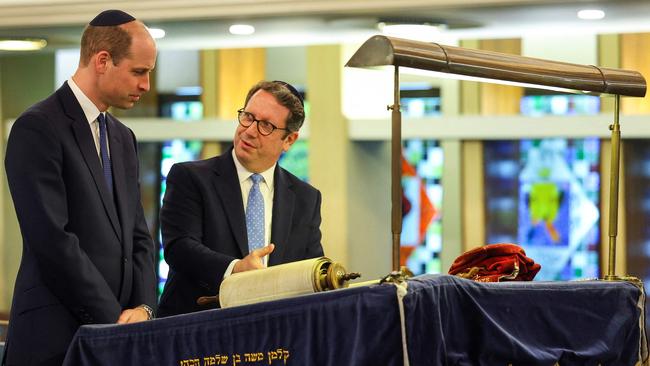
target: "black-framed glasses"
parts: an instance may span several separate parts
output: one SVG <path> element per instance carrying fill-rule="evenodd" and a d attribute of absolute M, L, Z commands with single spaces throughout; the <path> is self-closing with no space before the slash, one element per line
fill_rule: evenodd
<path fill-rule="evenodd" d="M 246 111 L 242 108 L 237 111 L 238 113 L 238 120 L 241 126 L 247 128 L 251 126 L 255 122 L 257 122 L 257 129 L 260 134 L 264 136 L 267 136 L 271 134 L 276 130 L 280 130 L 291 131 L 287 128 L 281 128 L 276 126 L 272 123 L 267 121 L 261 120 L 257 120 L 253 114 Z"/>

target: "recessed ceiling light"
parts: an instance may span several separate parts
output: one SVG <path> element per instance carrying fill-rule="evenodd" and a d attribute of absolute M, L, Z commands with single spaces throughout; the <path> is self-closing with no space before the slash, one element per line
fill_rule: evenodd
<path fill-rule="evenodd" d="M 377 26 L 378 28 L 384 35 L 427 42 L 431 42 L 435 40 L 446 27 L 444 24 L 432 24 L 424 23 L 420 24 L 414 23 L 396 23 L 380 22 Z"/>
<path fill-rule="evenodd" d="M 229 32 L 234 35 L 249 35 L 254 34 L 255 30 L 254 26 L 246 24 L 234 24 L 229 27 Z"/>
<path fill-rule="evenodd" d="M 579 19 L 588 20 L 599 20 L 604 18 L 606 13 L 602 10 L 596 9 L 584 9 L 579 11 L 578 11 L 577 15 Z"/>
<path fill-rule="evenodd" d="M 160 28 L 147 28 L 151 36 L 155 39 L 159 39 L 165 37 L 166 32 L 162 29 Z"/>
<path fill-rule="evenodd" d="M 0 39 L 0 50 L 13 51 L 30 51 L 39 50 L 43 48 L 47 45 L 47 41 L 43 39 Z"/>

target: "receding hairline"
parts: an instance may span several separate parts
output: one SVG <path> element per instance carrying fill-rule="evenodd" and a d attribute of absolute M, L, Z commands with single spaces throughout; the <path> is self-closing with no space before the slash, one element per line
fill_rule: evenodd
<path fill-rule="evenodd" d="M 148 43 L 156 50 L 157 46 L 147 27 L 142 21 L 136 19 L 123 24 L 111 26 L 99 26 L 87 25 L 82 35 L 80 66 L 86 66 L 91 57 L 102 51 L 109 51 L 118 63 L 122 58 L 130 58 L 135 43 L 139 43 L 138 47 Z M 119 30 L 126 38 L 121 38 L 123 40 L 128 40 L 128 45 L 124 44 L 125 47 L 120 48 L 119 43 L 108 44 L 104 43 L 104 47 L 99 48 L 87 49 L 86 47 L 100 39 L 109 40 L 106 38 L 92 36 L 93 42 L 87 44 L 83 41 L 90 30 L 95 35 L 107 34 L 103 32 L 113 32 Z M 117 52 L 114 47 L 115 46 L 125 51 Z M 105 31 L 101 30 L 105 27 Z M 120 38 L 113 38 L 117 40 Z M 117 33 L 111 33 L 114 35 Z"/>
<path fill-rule="evenodd" d="M 149 31 L 147 26 L 141 21 L 136 19 L 130 22 L 125 23 L 117 26 L 127 32 L 133 40 L 137 36 L 142 36 L 143 34 L 145 39 L 149 39 L 155 46 L 155 42 Z"/>

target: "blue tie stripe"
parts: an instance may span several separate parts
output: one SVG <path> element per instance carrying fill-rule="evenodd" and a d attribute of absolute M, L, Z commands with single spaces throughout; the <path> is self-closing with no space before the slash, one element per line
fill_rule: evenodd
<path fill-rule="evenodd" d="M 107 140 L 107 130 L 106 119 L 103 113 L 100 113 L 97 119 L 99 127 L 100 152 L 103 169 L 103 173 L 105 181 L 107 185 L 108 190 L 112 196 L 113 193 L 113 187 L 112 168 L 110 159 L 108 151 Z"/>
<path fill-rule="evenodd" d="M 260 174 L 256 173 L 250 176 L 253 183 L 248 198 L 246 213 L 246 221 L 248 240 L 249 253 L 253 251 L 264 247 L 265 226 L 264 223 L 264 201 L 260 190 L 259 183 L 263 178 Z"/>

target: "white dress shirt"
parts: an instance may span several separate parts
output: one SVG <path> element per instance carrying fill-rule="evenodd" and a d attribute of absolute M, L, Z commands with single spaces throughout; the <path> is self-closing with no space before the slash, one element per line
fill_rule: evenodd
<path fill-rule="evenodd" d="M 83 92 L 74 81 L 72 78 L 68 79 L 68 84 L 79 103 L 82 109 L 88 123 L 89 123 L 95 145 L 100 162 L 101 163 L 99 127 L 99 123 L 97 118 L 101 112 L 99 110 L 96 106 Z M 109 155 L 110 157 L 110 149 L 107 135 L 107 146 Z"/>
<path fill-rule="evenodd" d="M 264 200 L 264 215 L 265 221 L 264 226 L 265 230 L 264 239 L 265 246 L 269 245 L 271 238 L 271 230 L 274 190 L 274 173 L 277 163 L 263 172 L 259 173 L 264 178 L 259 184 L 261 193 Z M 233 148 L 232 154 L 239 180 L 242 196 L 243 207 L 245 211 L 247 205 L 249 193 L 253 183 L 250 177 L 254 173 L 247 170 L 239 161 Z M 235 264 L 238 259 L 231 262 L 224 274 L 224 279 L 231 274 Z M 268 262 L 268 256 L 262 259 L 265 266 Z"/>

